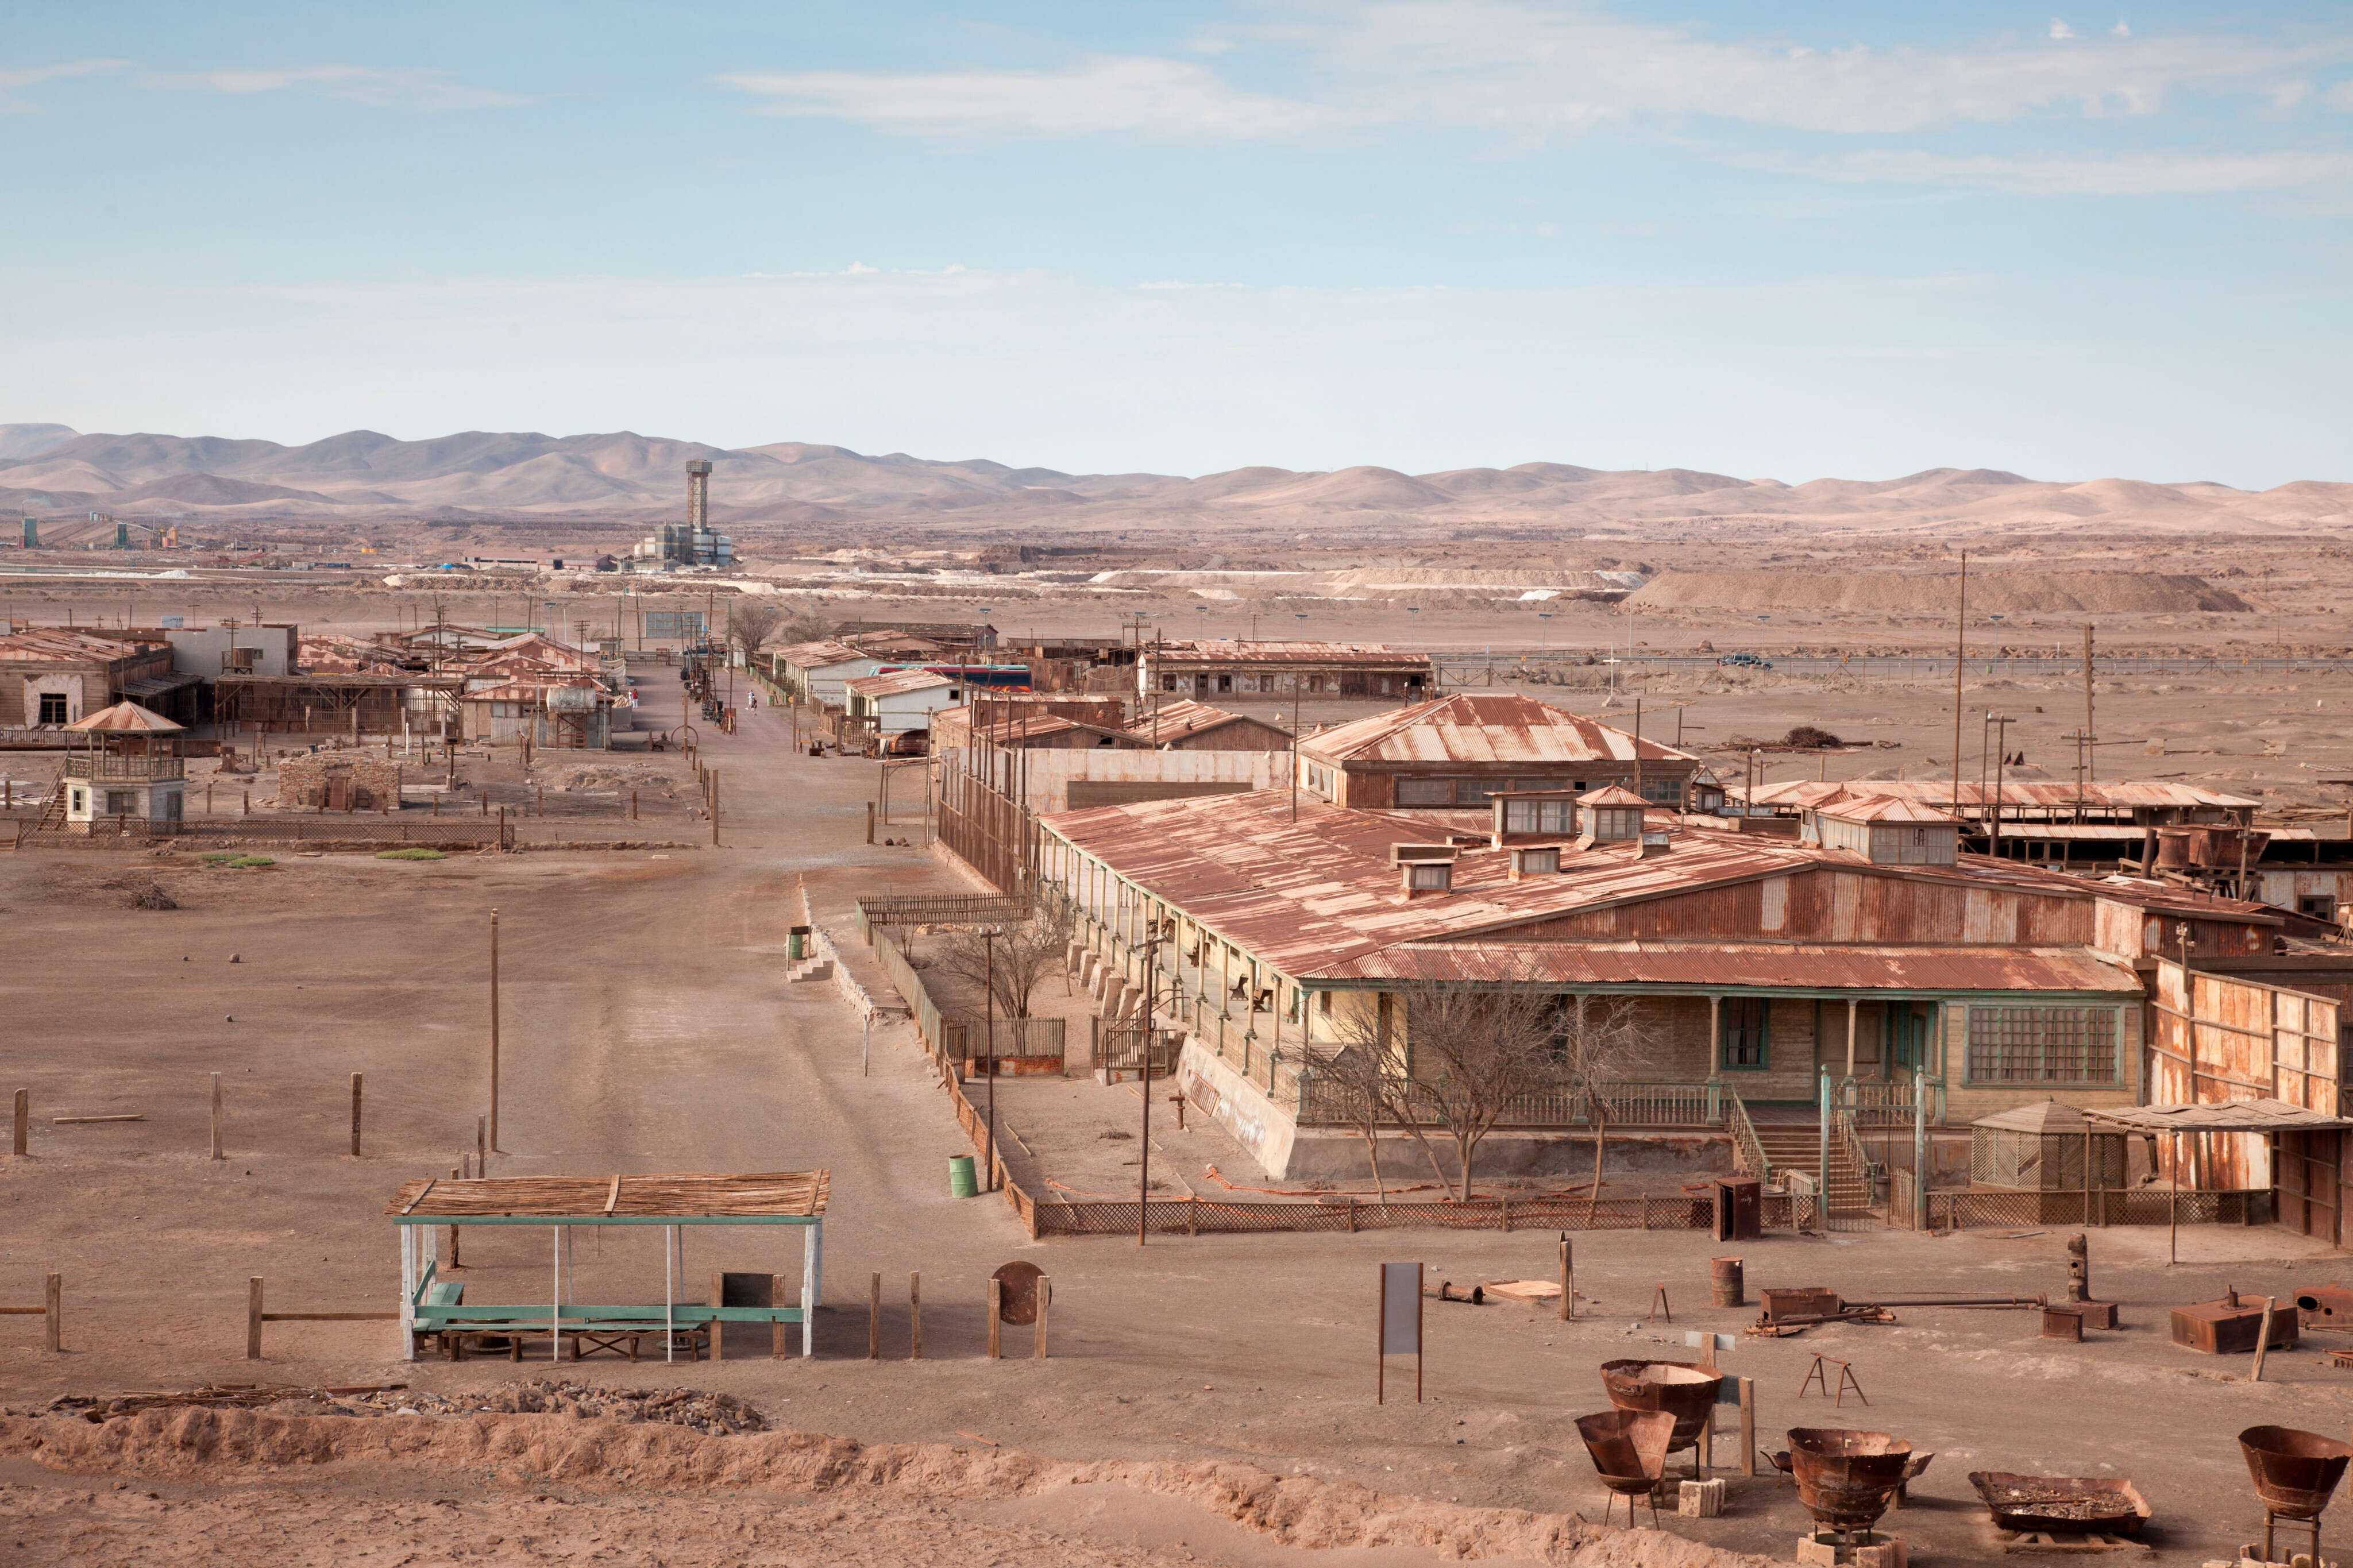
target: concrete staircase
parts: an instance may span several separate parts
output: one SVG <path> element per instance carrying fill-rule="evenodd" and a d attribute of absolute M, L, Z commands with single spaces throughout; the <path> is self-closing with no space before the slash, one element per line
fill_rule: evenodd
<path fill-rule="evenodd" d="M 1757 1122 L 1756 1130 L 1767 1159 L 1776 1169 L 1789 1168 L 1811 1176 L 1819 1173 L 1820 1163 L 1820 1131 L 1818 1123 Z M 1866 1173 L 1856 1166 L 1842 1141 L 1833 1136 L 1830 1152 L 1830 1207 L 1832 1213 L 1858 1213 L 1871 1208 L 1872 1194 Z"/>
<path fill-rule="evenodd" d="M 811 957 L 792 964 L 788 969 L 787 977 L 790 983 L 828 981 L 833 978 L 835 965 L 830 959 Z"/>

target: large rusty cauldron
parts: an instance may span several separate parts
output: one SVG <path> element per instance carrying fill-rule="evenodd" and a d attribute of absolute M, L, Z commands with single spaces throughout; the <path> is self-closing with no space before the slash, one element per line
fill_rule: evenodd
<path fill-rule="evenodd" d="M 1693 1447 L 1717 1401 L 1723 1374 L 1693 1363 L 1641 1360 L 1621 1360 L 1604 1363 L 1600 1370 L 1608 1397 L 1616 1409 L 1637 1412 L 1659 1411 L 1671 1415 L 1675 1419 L 1669 1450 Z"/>
<path fill-rule="evenodd" d="M 1616 1409 L 1576 1418 L 1576 1424 L 1602 1483 L 1613 1495 L 1626 1497 L 1629 1528 L 1633 1522 L 1632 1504 L 1637 1496 L 1648 1501 L 1662 1475 L 1674 1419 L 1663 1412 L 1636 1412 Z"/>
<path fill-rule="evenodd" d="M 2327 1507 L 2353 1458 L 2353 1447 L 2315 1433 L 2274 1426 L 2258 1426 L 2241 1432 L 2239 1440 L 2260 1500 L 2273 1516 L 2299 1521 L 2316 1521 Z"/>
<path fill-rule="evenodd" d="M 1913 1446 L 1883 1433 L 1845 1429 L 1796 1428 L 1788 1430 L 1793 1473 L 1800 1500 L 1819 1525 L 1843 1531 L 1868 1531 L 1887 1509 L 1905 1478 Z"/>

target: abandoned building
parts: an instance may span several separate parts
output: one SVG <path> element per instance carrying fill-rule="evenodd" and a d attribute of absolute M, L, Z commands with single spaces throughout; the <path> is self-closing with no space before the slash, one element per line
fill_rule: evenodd
<path fill-rule="evenodd" d="M 33 628 L 0 637 L 0 729 L 61 729 L 127 698 L 172 707 L 174 696 L 195 687 L 197 678 L 174 671 L 173 649 L 166 642 L 139 634 L 115 635 L 52 626 Z"/>
<path fill-rule="evenodd" d="M 1173 702 L 1147 703 L 1127 732 L 1138 742 L 1161 750 L 1287 752 L 1293 748 L 1293 733 L 1280 724 L 1227 710 L 1191 699 Z"/>
<path fill-rule="evenodd" d="M 1959 851 L 1952 819 L 1826 818 L 1831 843 L 1720 830 L 1609 785 L 1556 809 L 1565 791 L 1493 795 L 1483 813 L 1351 809 L 1288 792 L 1071 811 L 1042 819 L 1037 878 L 1050 898 L 1068 901 L 1098 973 L 1132 1004 L 1153 941 L 1155 1016 L 1185 1030 L 1182 1084 L 1277 1175 L 1353 1174 L 1362 1156 L 1343 1115 L 1317 1091 L 1319 1064 L 1369 1037 L 1393 1040 L 1402 1071 L 1412 1072 L 1411 994 L 1424 984 L 1515 982 L 1577 998 L 1632 998 L 1634 1058 L 1616 1064 L 1612 1121 L 1712 1136 L 1651 1150 L 1654 1159 L 1778 1163 L 1777 1136 L 1812 1149 L 1822 1095 L 1910 1127 L 1916 1112 L 1964 1162 L 1970 1121 L 2047 1096 L 2088 1108 L 2133 1106 L 2145 1099 L 2150 969 L 2182 942 L 2219 962 L 2269 953 L 2283 923 L 2277 912 L 2146 879 L 2096 881 Z M 1493 1167 L 1556 1172 L 1574 1162 L 1562 1133 L 1592 1119 L 1585 1104 L 1567 1100 L 1523 1107 Z M 1833 1142 L 1832 1184 L 1865 1184 L 1864 1166 L 1843 1134 Z"/>
<path fill-rule="evenodd" d="M 775 649 L 767 656 L 772 680 L 795 700 L 817 704 L 845 705 L 847 680 L 878 673 L 881 658 L 836 640 L 825 639 Z"/>
<path fill-rule="evenodd" d="M 1704 812 L 1719 805 L 1723 794 L 1694 755 L 1525 696 L 1464 693 L 1360 719 L 1302 738 L 1298 749 L 1301 787 L 1329 803 L 1367 809 L 1453 809 L 1483 805 L 1496 793 L 1559 791 L 1577 795 L 1609 784 L 1630 789 L 1651 804 Z"/>
<path fill-rule="evenodd" d="M 459 694 L 464 740 L 497 745 L 528 742 L 534 747 L 556 750 L 607 749 L 611 742 L 612 695 L 589 676 L 549 674 L 514 678 Z"/>
<path fill-rule="evenodd" d="M 185 727 L 129 700 L 86 715 L 65 727 L 68 744 L 58 784 L 41 818 L 43 826 L 61 826 L 69 832 L 89 833 L 110 822 L 119 826 L 180 823 L 185 816 Z"/>
<path fill-rule="evenodd" d="M 1136 691 L 1140 697 L 1175 694 L 1216 700 L 1359 699 L 1392 702 L 1418 700 L 1434 687 L 1431 660 L 1425 655 L 1402 652 L 1382 645 L 1204 639 L 1146 645 L 1136 659 Z"/>
<path fill-rule="evenodd" d="M 964 685 L 950 677 L 923 670 L 902 670 L 853 678 L 845 682 L 847 713 L 851 720 L 871 723 L 875 732 L 883 738 L 929 732 L 934 713 L 963 701 Z"/>

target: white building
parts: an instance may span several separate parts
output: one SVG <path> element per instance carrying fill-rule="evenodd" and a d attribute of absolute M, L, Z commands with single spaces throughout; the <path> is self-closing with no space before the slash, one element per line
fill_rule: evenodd
<path fill-rule="evenodd" d="M 886 674 L 869 675 L 847 681 L 847 710 L 852 718 L 872 718 L 878 733 L 884 738 L 916 731 L 929 731 L 933 713 L 962 703 L 964 688 L 951 678 L 922 670 L 903 670 Z"/>

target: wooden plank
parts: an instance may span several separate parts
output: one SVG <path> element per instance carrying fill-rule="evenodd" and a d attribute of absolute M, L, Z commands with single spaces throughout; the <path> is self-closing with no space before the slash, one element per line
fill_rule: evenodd
<path fill-rule="evenodd" d="M 399 1212 L 404 1215 L 413 1213 L 437 1184 L 438 1179 L 427 1179 L 424 1186 L 408 1202 L 406 1207 Z"/>
<path fill-rule="evenodd" d="M 617 1173 L 612 1177 L 603 1211 L 607 1215 L 614 1214 L 619 1194 L 622 1177 Z"/>
<path fill-rule="evenodd" d="M 143 1113 L 53 1117 L 52 1125 L 68 1125 L 143 1121 Z"/>

